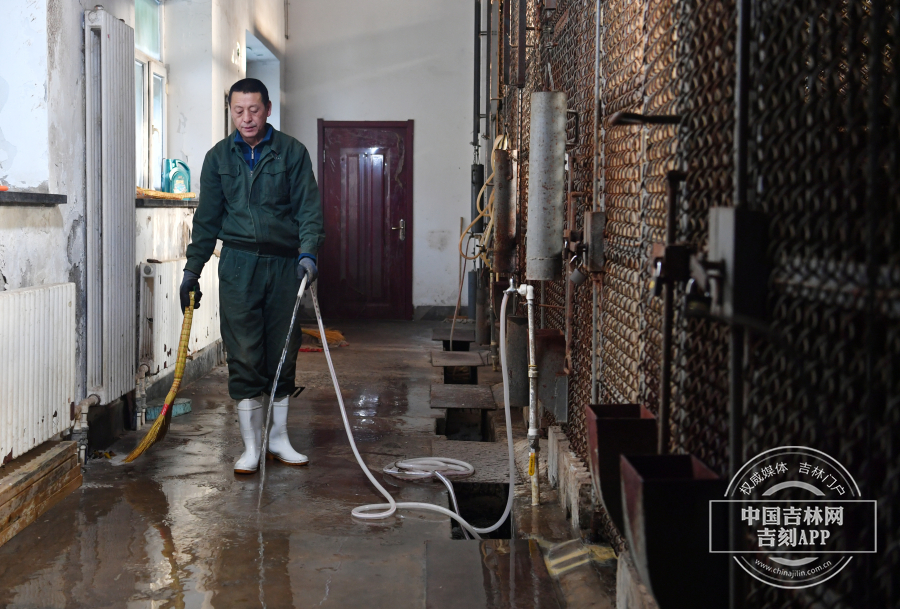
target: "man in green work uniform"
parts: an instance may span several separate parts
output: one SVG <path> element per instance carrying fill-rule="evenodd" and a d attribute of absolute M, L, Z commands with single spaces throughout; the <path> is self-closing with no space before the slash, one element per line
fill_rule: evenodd
<path fill-rule="evenodd" d="M 272 388 L 302 277 L 307 277 L 310 284 L 317 279 L 316 255 L 324 238 L 322 209 L 309 153 L 303 144 L 265 123 L 272 110 L 267 90 L 262 81 L 247 78 L 232 85 L 228 102 L 236 131 L 209 150 L 202 167 L 200 201 L 196 211 L 180 295 L 182 310 L 188 305 L 190 292 L 195 291 L 195 302 L 199 303 L 199 277 L 220 238 L 223 243 L 219 264 L 221 332 L 227 355 L 230 397 L 238 401 L 237 410 L 245 450 L 233 469 L 237 473 L 252 473 L 257 470 L 265 418 L 264 397 Z M 278 382 L 266 455 L 292 465 L 307 465 L 308 458 L 292 449 L 286 427 L 289 398 L 294 388 L 300 332 L 296 329 Z"/>

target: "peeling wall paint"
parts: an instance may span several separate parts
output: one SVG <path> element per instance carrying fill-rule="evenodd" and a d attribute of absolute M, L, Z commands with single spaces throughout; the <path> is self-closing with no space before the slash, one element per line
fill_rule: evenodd
<path fill-rule="evenodd" d="M 190 240 L 194 213 L 194 209 L 138 208 L 136 212 L 136 264 L 151 259 L 162 261 L 174 260 L 184 257 Z"/>
<path fill-rule="evenodd" d="M 352 0 L 291 0 L 289 34 L 284 63 L 285 102 L 281 119 L 285 131 L 302 141 L 313 153 L 317 148 L 317 119 L 359 121 L 414 120 L 413 305 L 455 305 L 457 296 L 459 256 L 456 252 L 460 217 L 469 217 L 470 199 L 471 126 L 472 4 L 442 0 L 385 0 L 378 2 L 359 2 Z"/>
<path fill-rule="evenodd" d="M 5 14 L 4 37 L 0 38 L 0 49 L 8 44 L 19 45 L 13 51 L 16 61 L 5 60 L 12 55 L 5 51 L 0 77 L 10 84 L 17 69 L 28 65 L 31 86 L 24 86 L 19 74 L 17 84 L 0 91 L 0 122 L 5 137 L 19 149 L 15 160 L 0 170 L 1 181 L 12 188 L 66 195 L 68 203 L 50 208 L 24 208 L 0 207 L 0 291 L 69 282 L 76 285 L 76 329 L 77 393 L 83 395 L 85 383 L 85 291 L 84 166 L 85 162 L 82 3 L 70 0 L 35 0 L 15 3 Z M 13 129 L 7 122 L 12 118 L 16 123 Z"/>
<path fill-rule="evenodd" d="M 49 185 L 48 146 L 48 132 L 47 9 L 46 1 L 7 3 L 4 12 L 3 34 L 0 38 L 0 56 L 3 60 L 0 70 L 0 184 L 23 191 L 48 192 Z"/>

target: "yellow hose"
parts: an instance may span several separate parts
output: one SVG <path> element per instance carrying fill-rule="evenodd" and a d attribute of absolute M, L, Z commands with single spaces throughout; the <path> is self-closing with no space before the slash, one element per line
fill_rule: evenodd
<path fill-rule="evenodd" d="M 466 260 L 475 260 L 480 258 L 489 271 L 493 272 L 492 266 L 487 255 L 492 231 L 494 226 L 494 212 L 493 208 L 495 192 L 492 192 L 488 202 L 484 204 L 484 193 L 487 185 L 491 184 L 495 174 L 494 163 L 494 150 L 508 150 L 509 141 L 507 135 L 500 135 L 495 138 L 490 157 L 491 172 L 485 181 L 476 198 L 476 208 L 479 213 L 462 233 L 459 240 L 458 249 L 461 257 Z M 469 257 L 463 249 L 463 241 L 465 237 L 479 220 L 488 216 L 489 221 L 480 239 L 480 243 L 476 245 L 476 249 L 481 245 L 481 253 Z"/>

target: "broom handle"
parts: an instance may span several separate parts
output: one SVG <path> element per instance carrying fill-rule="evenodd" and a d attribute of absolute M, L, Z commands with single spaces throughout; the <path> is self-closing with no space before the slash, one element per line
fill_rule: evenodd
<path fill-rule="evenodd" d="M 193 315 L 195 291 L 190 291 L 190 305 L 185 309 L 178 349 L 173 383 L 165 400 L 165 404 L 172 406 L 181 383 L 186 365 L 187 354 Z"/>

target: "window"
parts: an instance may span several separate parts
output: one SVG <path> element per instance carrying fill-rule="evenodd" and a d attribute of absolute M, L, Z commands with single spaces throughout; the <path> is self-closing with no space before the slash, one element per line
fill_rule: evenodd
<path fill-rule="evenodd" d="M 161 8 L 159 0 L 135 0 L 135 47 L 152 58 L 161 60 Z"/>
<path fill-rule="evenodd" d="M 158 0 L 135 0 L 135 73 L 136 143 L 137 185 L 146 188 L 160 190 L 162 185 L 163 159 L 165 155 L 166 137 L 166 96 L 167 72 L 161 61 L 161 14 L 162 8 Z"/>

